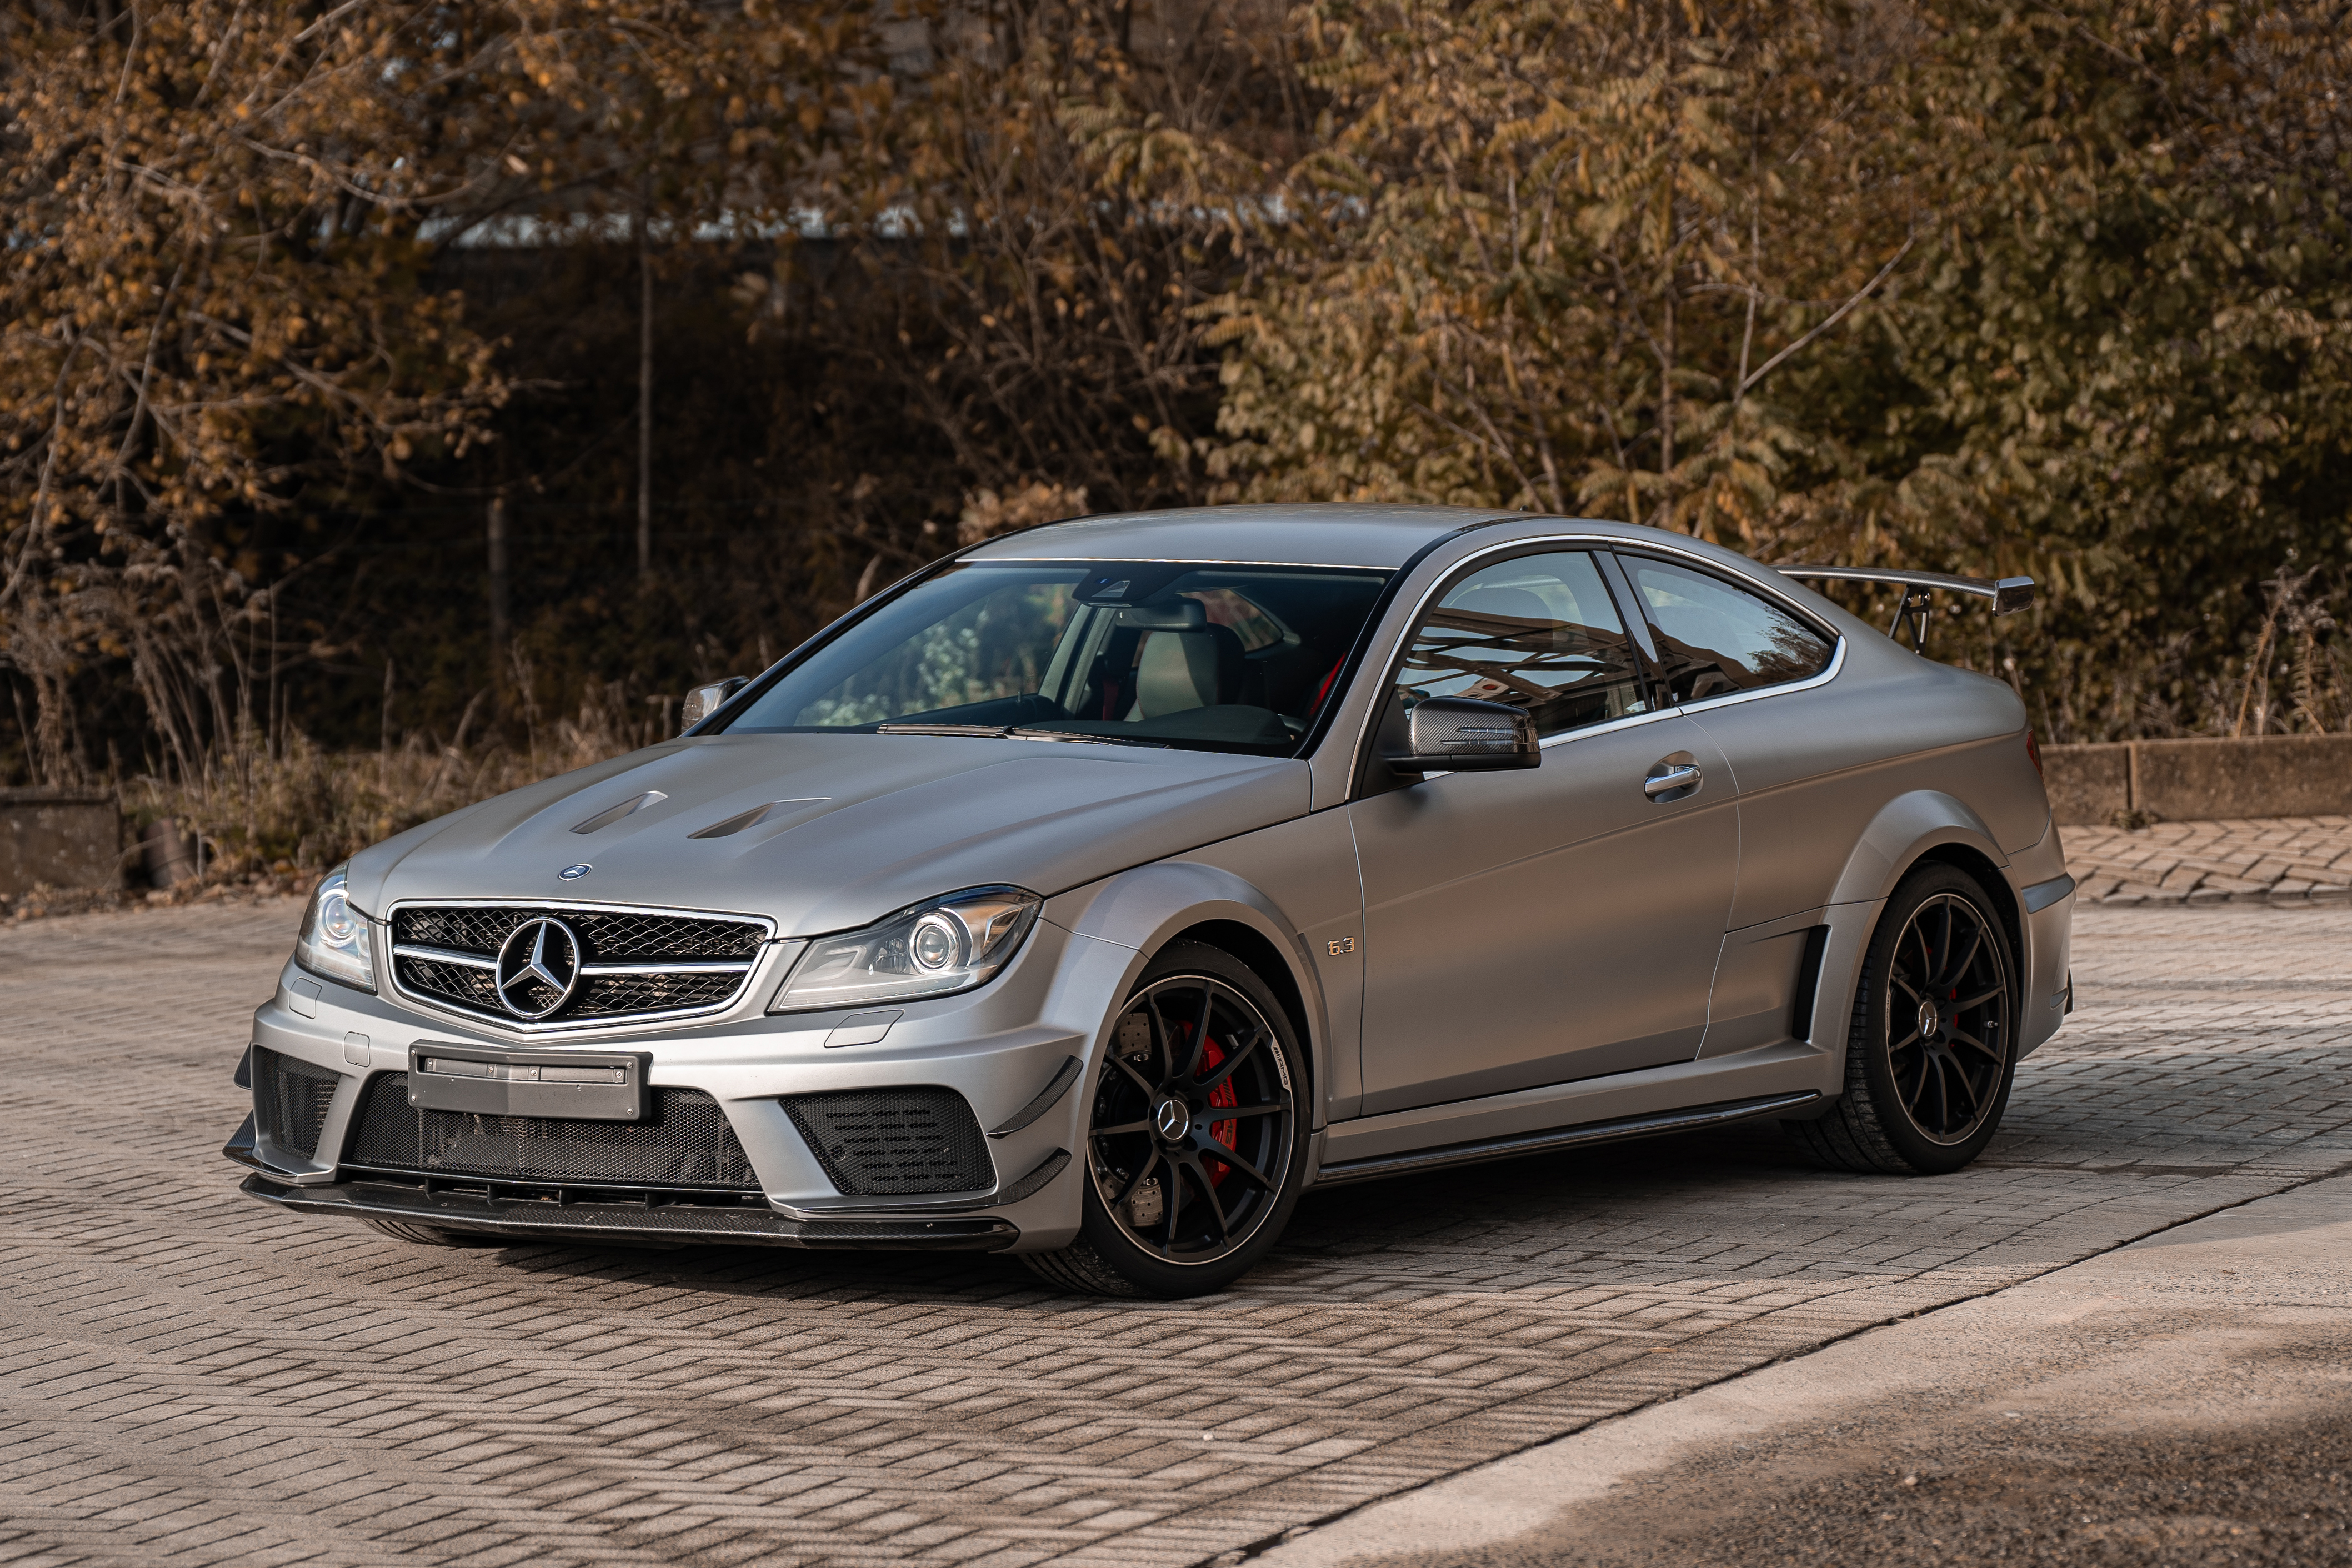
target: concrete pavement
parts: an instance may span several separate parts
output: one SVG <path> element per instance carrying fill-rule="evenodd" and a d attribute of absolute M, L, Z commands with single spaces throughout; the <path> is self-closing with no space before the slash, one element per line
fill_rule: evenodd
<path fill-rule="evenodd" d="M 1263 1568 L 1502 1568 L 1506 1565 L 1877 1563 L 1994 1559 L 2344 1563 L 2352 1556 L 2352 1178 L 2332 1177 L 2227 1210 L 1989 1296 L 1889 1325 L 1376 1505 L 1264 1553 Z"/>
<path fill-rule="evenodd" d="M 1753 1127 L 1310 1194 L 1279 1251 L 1236 1290 L 1198 1302 L 1109 1302 L 1057 1296 L 1009 1260 L 525 1247 L 425 1252 L 346 1224 L 278 1213 L 241 1197 L 217 1147 L 243 1113 L 228 1072 L 293 935 L 297 908 L 160 910 L 32 922 L 0 930 L 0 1562 L 52 1564 L 963 1563 L 1194 1564 L 1265 1545 L 1296 1530 L 1886 1323 L 2001 1291 L 2188 1220 L 2289 1189 L 2352 1164 L 2352 908 L 2084 911 L 2076 946 L 2079 1009 L 2058 1040 L 2024 1064 L 2005 1131 L 1979 1165 L 1948 1178 L 1866 1177 L 1812 1170 L 1769 1128 Z"/>

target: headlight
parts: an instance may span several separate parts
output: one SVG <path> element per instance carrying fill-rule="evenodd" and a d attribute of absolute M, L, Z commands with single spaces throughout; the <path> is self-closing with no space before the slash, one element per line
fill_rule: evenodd
<path fill-rule="evenodd" d="M 862 931 L 812 939 L 770 1005 L 770 1013 L 828 1009 L 949 994 L 984 984 L 1008 963 L 1033 925 L 1041 898 L 1014 887 L 986 887 L 963 891 L 901 911 Z"/>
<path fill-rule="evenodd" d="M 339 866 L 328 873 L 311 897 L 298 942 L 295 957 L 299 966 L 320 976 L 373 992 L 375 988 L 369 921 L 350 904 L 346 890 L 346 866 Z"/>

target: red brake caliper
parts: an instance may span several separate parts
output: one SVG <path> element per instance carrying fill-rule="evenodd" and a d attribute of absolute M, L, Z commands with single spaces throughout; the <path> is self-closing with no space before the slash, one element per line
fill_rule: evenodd
<path fill-rule="evenodd" d="M 1211 1092 L 1207 1102 L 1210 1107 L 1234 1107 L 1239 1103 L 1233 1079 L 1228 1078 Z M 1217 1122 L 1212 1120 L 1211 1135 L 1228 1148 L 1237 1148 L 1238 1122 L 1234 1120 Z M 1213 1071 L 1224 1061 L 1224 1053 L 1212 1037 L 1203 1044 L 1203 1072 Z M 1230 1167 L 1221 1162 L 1208 1161 L 1204 1164 L 1213 1184 L 1222 1185 L 1230 1174 Z"/>

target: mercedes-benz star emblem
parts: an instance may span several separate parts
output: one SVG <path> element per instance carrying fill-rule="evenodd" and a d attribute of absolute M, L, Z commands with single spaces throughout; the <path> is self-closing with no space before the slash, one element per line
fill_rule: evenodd
<path fill-rule="evenodd" d="M 581 949 L 577 936 L 564 922 L 543 915 L 525 921 L 509 936 L 500 951 L 495 976 L 499 998 L 509 1012 L 528 1021 L 546 1018 L 562 1006 L 572 996 L 579 978 Z"/>
<path fill-rule="evenodd" d="M 1162 1101 L 1157 1108 L 1154 1117 L 1154 1127 L 1164 1141 L 1173 1144 L 1181 1141 L 1190 1130 L 1189 1108 L 1180 1100 L 1171 1097 Z"/>
<path fill-rule="evenodd" d="M 561 880 L 576 881 L 588 875 L 593 870 L 593 866 L 585 863 L 575 863 L 561 870 L 557 874 Z"/>

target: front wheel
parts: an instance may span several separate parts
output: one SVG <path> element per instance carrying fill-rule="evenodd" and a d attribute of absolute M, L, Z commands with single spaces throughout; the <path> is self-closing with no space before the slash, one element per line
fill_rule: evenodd
<path fill-rule="evenodd" d="M 1823 1163 L 1854 1171 L 1931 1175 L 1958 1171 L 1976 1158 L 1995 1134 L 2009 1097 L 2015 1069 L 2016 986 L 2007 930 L 1979 883 L 1952 866 L 1934 863 L 1913 871 L 1889 901 L 1866 954 L 1854 1004 L 1843 1096 L 1827 1115 L 1789 1128 Z"/>
<path fill-rule="evenodd" d="M 1153 958 L 1121 1012 L 1091 1086 L 1080 1237 L 1062 1251 L 1023 1255 L 1031 1270 L 1055 1285 L 1096 1294 L 1175 1299 L 1213 1292 L 1244 1273 L 1278 1238 L 1297 1203 L 1307 1157 L 1299 1112 L 1306 1074 L 1287 1015 L 1259 976 L 1223 950 L 1178 942 Z"/>

